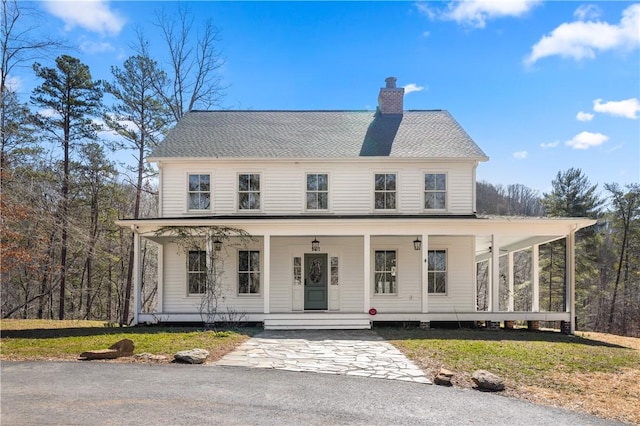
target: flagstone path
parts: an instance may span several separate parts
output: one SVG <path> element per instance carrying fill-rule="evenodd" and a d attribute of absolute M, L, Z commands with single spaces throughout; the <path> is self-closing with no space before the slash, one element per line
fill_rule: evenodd
<path fill-rule="evenodd" d="M 371 330 L 267 330 L 251 338 L 235 350 L 218 361 L 215 365 L 286 370 L 290 371 L 348 375 L 431 384 L 431 380 L 427 378 L 423 371 L 388 342 Z"/>

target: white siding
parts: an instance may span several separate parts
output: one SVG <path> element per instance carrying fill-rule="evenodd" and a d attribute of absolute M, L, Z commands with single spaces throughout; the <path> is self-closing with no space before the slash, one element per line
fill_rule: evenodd
<path fill-rule="evenodd" d="M 374 307 L 381 313 L 408 313 L 421 311 L 421 265 L 420 252 L 413 249 L 413 237 L 371 236 L 371 265 L 370 301 L 367 307 Z M 430 294 L 428 301 L 429 312 L 474 312 L 474 268 L 473 237 L 429 236 L 429 249 L 447 250 L 447 293 L 443 295 Z M 338 311 L 347 313 L 364 312 L 364 278 L 363 237 L 339 237 L 317 236 L 321 246 L 321 253 L 326 253 L 328 263 L 331 257 L 339 257 L 339 283 L 337 287 L 329 285 L 329 292 L 337 292 L 339 300 Z M 270 312 L 275 313 L 293 312 L 293 257 L 301 257 L 310 252 L 310 240 L 306 237 L 276 237 L 271 237 Z M 164 247 L 164 268 L 163 313 L 199 313 L 200 296 L 187 295 L 186 261 L 183 249 L 173 243 L 167 243 Z M 223 271 L 224 301 L 219 304 L 222 311 L 228 306 L 239 313 L 258 313 L 263 311 L 263 286 L 259 295 L 239 295 L 237 279 L 237 251 L 246 249 L 260 250 L 262 254 L 263 239 L 258 237 L 246 246 L 237 241 L 225 241 L 220 257 Z M 397 295 L 374 294 L 374 254 L 376 250 L 397 250 Z M 261 258 L 261 269 L 264 269 L 265 258 Z"/>
<path fill-rule="evenodd" d="M 164 248 L 164 265 L 163 276 L 164 280 L 163 303 L 163 313 L 198 313 L 201 300 L 201 296 L 187 294 L 187 264 L 184 249 L 173 243 L 167 243 Z M 262 285 L 260 294 L 254 295 L 244 295 L 238 294 L 237 264 L 238 250 L 260 250 L 262 256 L 262 239 L 256 237 L 256 241 L 245 245 L 237 241 L 226 241 L 220 254 L 219 265 L 225 273 L 222 277 L 223 294 L 224 300 L 219 301 L 219 310 L 223 312 L 229 307 L 238 313 L 258 313 L 263 311 L 263 302 Z M 261 266 L 265 259 L 261 258 Z"/>
<path fill-rule="evenodd" d="M 473 212 L 473 162 L 398 161 L 391 159 L 371 159 L 373 160 L 326 162 L 316 161 L 290 162 L 282 161 L 266 162 L 248 161 L 244 162 L 232 161 L 162 162 L 161 187 L 163 192 L 161 217 L 203 215 L 203 211 L 187 212 L 187 177 L 189 173 L 209 173 L 212 180 L 212 213 L 221 215 L 236 214 L 305 214 L 306 172 L 328 173 L 330 186 L 329 197 L 329 213 L 340 214 L 368 214 L 373 212 L 373 179 L 375 173 L 397 173 L 398 181 L 396 213 L 418 214 L 424 212 L 424 173 L 447 173 L 448 209 L 445 213 L 458 214 L 469 214 Z M 259 173 L 261 177 L 261 212 L 237 211 L 237 177 L 238 173 Z"/>
<path fill-rule="evenodd" d="M 445 295 L 429 294 L 428 299 L 429 312 L 475 312 L 475 285 L 474 270 L 475 266 L 474 245 L 474 237 L 457 237 L 429 236 L 429 250 L 447 250 L 447 286 Z"/>

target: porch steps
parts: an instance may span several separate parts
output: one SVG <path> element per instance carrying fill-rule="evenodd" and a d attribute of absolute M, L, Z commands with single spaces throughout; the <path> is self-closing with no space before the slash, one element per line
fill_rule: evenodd
<path fill-rule="evenodd" d="M 293 314 L 271 314 L 266 317 L 263 322 L 265 330 L 289 330 L 312 329 L 326 330 L 337 329 L 371 329 L 371 322 L 367 314 L 342 314 L 320 313 L 295 313 Z"/>

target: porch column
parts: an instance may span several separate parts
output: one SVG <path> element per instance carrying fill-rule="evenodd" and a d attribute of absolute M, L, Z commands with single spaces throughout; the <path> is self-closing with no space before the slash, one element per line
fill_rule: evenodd
<path fill-rule="evenodd" d="M 158 261 L 157 270 L 157 303 L 156 312 L 161 313 L 163 312 L 163 300 L 164 278 L 164 254 L 163 256 L 164 248 L 164 244 L 157 244 L 157 263 Z"/>
<path fill-rule="evenodd" d="M 271 236 L 269 234 L 265 234 L 263 237 L 264 240 L 263 245 L 264 254 L 263 255 L 263 288 L 263 304 L 264 302 L 263 312 L 266 314 L 270 313 L 270 263 L 271 265 L 270 256 L 270 240 Z"/>
<path fill-rule="evenodd" d="M 428 269 L 428 249 L 429 247 L 428 234 L 422 234 L 422 242 L 420 255 L 421 271 L 422 293 L 422 313 L 428 313 L 428 296 L 429 292 Z"/>
<path fill-rule="evenodd" d="M 531 273 L 532 289 L 532 312 L 539 312 L 539 249 L 539 245 L 536 244 L 532 246 L 532 263 L 531 261 L 532 269 Z"/>
<path fill-rule="evenodd" d="M 509 252 L 507 256 L 508 262 L 508 311 L 513 313 L 514 309 L 514 252 Z"/>
<path fill-rule="evenodd" d="M 570 333 L 575 334 L 576 327 L 575 320 L 575 230 L 571 230 L 569 234 L 566 237 L 566 278 L 565 289 L 566 293 L 565 300 L 566 305 L 565 310 L 570 313 Z"/>
<path fill-rule="evenodd" d="M 492 243 L 491 262 L 490 301 L 489 308 L 490 306 L 489 312 L 499 312 L 499 289 L 500 279 L 499 256 L 500 251 L 498 244 L 498 239 L 496 235 L 492 233 L 491 245 Z"/>
<path fill-rule="evenodd" d="M 140 260 L 141 244 L 141 238 L 136 229 L 133 229 L 134 235 L 134 252 L 133 275 L 133 306 L 134 308 L 132 325 L 138 325 L 138 319 L 141 309 L 141 285 L 142 281 L 141 276 L 141 264 Z"/>
<path fill-rule="evenodd" d="M 363 278 L 364 283 L 363 292 L 363 312 L 368 313 L 370 308 L 371 287 L 370 270 L 371 257 L 370 248 L 370 235 L 366 233 L 363 237 L 364 265 Z"/>

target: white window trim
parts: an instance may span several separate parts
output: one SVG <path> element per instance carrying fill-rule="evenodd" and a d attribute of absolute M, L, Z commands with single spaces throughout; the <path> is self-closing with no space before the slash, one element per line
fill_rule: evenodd
<path fill-rule="evenodd" d="M 445 279 L 445 292 L 441 293 L 429 292 L 429 288 L 427 287 L 428 297 L 447 297 L 450 285 L 449 277 L 450 265 L 449 250 L 445 247 L 429 247 L 427 250 L 427 259 L 428 257 L 428 251 L 444 251 L 445 253 L 446 264 Z M 427 264 L 428 275 L 431 271 L 428 268 Z M 428 285 L 432 282 L 428 281 Z"/>
<path fill-rule="evenodd" d="M 195 171 L 190 171 L 186 173 L 186 177 L 185 184 L 186 182 L 185 201 L 185 210 L 187 214 L 199 213 L 206 212 L 212 212 L 214 203 L 213 194 L 213 186 L 214 178 L 213 174 L 209 171 L 201 171 L 203 172 Z M 189 177 L 193 175 L 208 175 L 210 180 L 210 188 L 209 192 L 210 202 L 208 209 L 189 209 L 190 204 Z"/>
<path fill-rule="evenodd" d="M 264 184 L 262 174 L 261 172 L 239 172 L 236 174 L 235 187 L 235 208 L 238 213 L 249 212 L 262 212 L 264 204 Z M 259 192 L 260 196 L 259 205 L 260 203 L 260 208 L 256 209 L 241 209 L 239 205 L 240 194 L 239 181 L 241 175 L 258 175 L 260 182 L 260 188 Z"/>
<path fill-rule="evenodd" d="M 313 172 L 315 171 L 307 171 L 304 173 L 303 186 L 303 203 L 304 211 L 308 213 L 318 213 L 322 214 L 331 212 L 331 196 L 332 190 L 331 186 L 332 182 L 331 173 L 324 171 Z M 312 175 L 318 175 L 322 174 L 327 176 L 327 209 L 311 209 L 307 208 L 307 176 L 311 174 Z"/>
<path fill-rule="evenodd" d="M 437 170 L 428 170 L 423 172 L 421 177 L 422 199 L 422 210 L 427 213 L 439 213 L 448 212 L 450 204 L 449 200 L 450 196 L 449 185 L 449 175 L 447 171 Z M 428 174 L 441 174 L 445 175 L 445 209 L 429 209 L 425 208 L 427 190 L 425 188 L 425 176 Z M 434 190 L 429 192 L 435 192 Z"/>
<path fill-rule="evenodd" d="M 391 297 L 395 298 L 399 296 L 400 292 L 399 280 L 399 276 L 400 250 L 396 247 L 393 248 L 385 246 L 380 246 L 378 247 L 373 247 L 371 255 L 371 268 L 372 272 L 371 276 L 372 280 L 372 286 L 371 293 L 374 298 L 387 298 Z M 396 255 L 396 276 L 395 274 L 396 282 L 396 292 L 392 293 L 378 293 L 375 291 L 376 279 L 375 255 L 376 251 L 395 251 Z"/>
<path fill-rule="evenodd" d="M 394 213 L 400 210 L 400 174 L 396 171 L 374 171 L 371 177 L 371 191 L 370 191 L 372 199 L 372 211 L 379 213 Z M 378 174 L 386 174 L 384 175 L 394 174 L 396 178 L 396 187 L 395 192 L 396 196 L 395 201 L 395 209 L 376 209 L 375 196 L 376 192 L 375 185 L 375 176 Z M 384 192 L 390 192 L 389 190 Z"/>
<path fill-rule="evenodd" d="M 258 298 L 262 297 L 263 287 L 263 270 L 262 266 L 264 261 L 263 256 L 263 250 L 257 247 L 245 247 L 236 249 L 235 286 L 235 292 L 237 297 L 244 298 Z M 258 271 L 259 275 L 259 291 L 256 293 L 241 293 L 239 290 L 240 283 L 239 282 L 239 276 L 240 272 L 239 267 L 239 253 L 245 251 L 255 251 L 259 252 L 260 263 L 261 269 Z"/>

